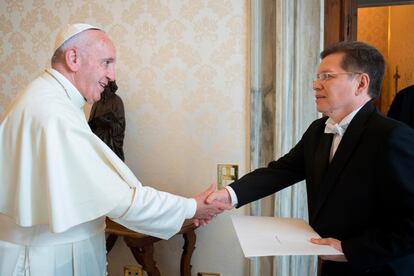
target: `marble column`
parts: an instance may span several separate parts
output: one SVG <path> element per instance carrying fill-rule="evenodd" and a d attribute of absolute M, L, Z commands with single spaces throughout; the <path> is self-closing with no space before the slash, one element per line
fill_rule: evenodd
<path fill-rule="evenodd" d="M 275 132 L 275 156 L 278 158 L 289 151 L 299 140 L 309 124 L 319 116 L 315 106 L 312 85 L 317 67 L 319 63 L 319 54 L 323 46 L 323 0 L 278 0 L 276 7 L 276 103 L 275 115 L 276 119 Z M 305 183 L 301 182 L 278 193 L 275 198 L 275 216 L 288 217 L 307 218 L 307 201 Z M 284 257 L 274 259 L 274 275 L 288 275 L 292 276 L 315 275 L 316 269 L 316 261 L 314 257 Z"/>
<path fill-rule="evenodd" d="M 323 0 L 251 0 L 251 170 L 262 166 L 286 153 L 295 145 L 311 122 L 320 116 L 315 108 L 312 84 L 319 60 L 319 54 L 323 46 Z M 304 183 L 299 183 L 278 193 L 274 197 L 253 203 L 250 210 L 252 215 L 270 215 L 286 217 L 297 217 L 307 219 L 306 191 Z M 285 257 L 281 258 L 253 258 L 250 262 L 250 276 L 269 275 L 287 276 L 296 275 L 315 275 L 315 258 L 299 257 Z"/>
<path fill-rule="evenodd" d="M 251 0 L 251 77 L 250 81 L 251 85 L 251 90 L 250 98 L 251 102 L 250 111 L 251 109 L 250 138 L 251 160 L 250 164 L 251 170 L 261 167 L 266 166 L 268 162 L 274 159 L 275 117 L 275 52 L 275 1 L 271 0 Z M 252 258 L 250 261 L 250 276 L 267 275 L 271 273 L 273 265 L 273 258 Z M 272 197 L 254 202 L 250 204 L 250 211 L 251 215 L 259 216 L 263 215 L 272 216 L 274 207 Z"/>

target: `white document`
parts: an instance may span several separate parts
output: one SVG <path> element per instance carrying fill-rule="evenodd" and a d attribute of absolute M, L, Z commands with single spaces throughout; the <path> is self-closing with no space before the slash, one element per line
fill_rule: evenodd
<path fill-rule="evenodd" d="M 322 245 L 317 245 L 310 242 L 310 238 L 321 238 L 303 219 L 283 218 L 272 217 L 242 216 L 231 216 L 231 218 L 245 257 L 272 256 L 297 255 L 340 255 L 344 254 L 330 246 Z"/>

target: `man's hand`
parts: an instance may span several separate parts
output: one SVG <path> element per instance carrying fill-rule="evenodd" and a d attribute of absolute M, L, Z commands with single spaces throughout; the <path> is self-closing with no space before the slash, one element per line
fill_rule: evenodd
<path fill-rule="evenodd" d="M 310 241 L 313 243 L 321 245 L 327 245 L 332 247 L 336 249 L 341 252 L 343 252 L 341 244 L 341 241 L 333 238 L 322 238 L 320 239 L 312 238 Z M 322 260 L 326 260 L 338 262 L 346 262 L 348 261 L 345 256 L 346 255 L 322 255 L 324 256 L 320 256 Z"/>
<path fill-rule="evenodd" d="M 228 210 L 232 209 L 231 198 L 229 193 L 227 189 L 224 188 L 220 190 L 212 193 L 211 193 L 207 199 L 207 203 L 211 204 L 215 202 L 220 202 L 224 204 L 225 204 L 225 209 Z"/>
<path fill-rule="evenodd" d="M 228 204 L 218 201 L 211 202 L 207 202 L 207 198 L 213 193 L 215 192 L 216 188 L 216 184 L 211 184 L 207 190 L 200 194 L 194 197 L 197 203 L 197 208 L 196 212 L 194 216 L 194 224 L 197 226 L 202 225 L 202 226 L 206 225 L 218 214 L 222 213 L 223 211 L 228 209 Z"/>

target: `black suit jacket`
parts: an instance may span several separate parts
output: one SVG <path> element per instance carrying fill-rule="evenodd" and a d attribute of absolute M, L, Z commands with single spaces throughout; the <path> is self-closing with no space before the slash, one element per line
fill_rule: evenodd
<path fill-rule="evenodd" d="M 397 93 L 391 105 L 387 115 L 390 117 L 403 122 L 414 128 L 414 85 L 407 87 Z"/>
<path fill-rule="evenodd" d="M 333 134 L 324 134 L 326 117 L 317 120 L 312 123 L 296 146 L 287 154 L 278 160 L 269 163 L 268 167 L 255 170 L 230 185 L 234 190 L 239 200 L 238 207 L 278 191 L 297 182 L 306 179 L 310 225 L 323 237 L 331 237 L 341 240 L 344 253 L 349 262 L 344 264 L 338 263 L 338 271 L 328 275 L 359 275 L 368 272 L 373 273 L 391 269 L 397 275 L 414 275 L 414 131 L 402 123 L 384 117 L 378 113 L 372 102 L 368 102 L 355 116 L 349 125 L 330 164 L 329 163 L 329 153 Z"/>

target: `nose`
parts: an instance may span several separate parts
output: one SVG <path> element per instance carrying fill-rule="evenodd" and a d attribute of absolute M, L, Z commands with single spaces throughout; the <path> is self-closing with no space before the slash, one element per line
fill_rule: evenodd
<path fill-rule="evenodd" d="M 108 68 L 106 76 L 110 81 L 114 81 L 116 76 L 115 75 L 115 67 L 113 66 L 112 66 L 108 67 Z"/>
<path fill-rule="evenodd" d="M 312 89 L 316 91 L 321 89 L 321 85 L 319 80 L 317 79 L 313 81 L 313 84 Z"/>

